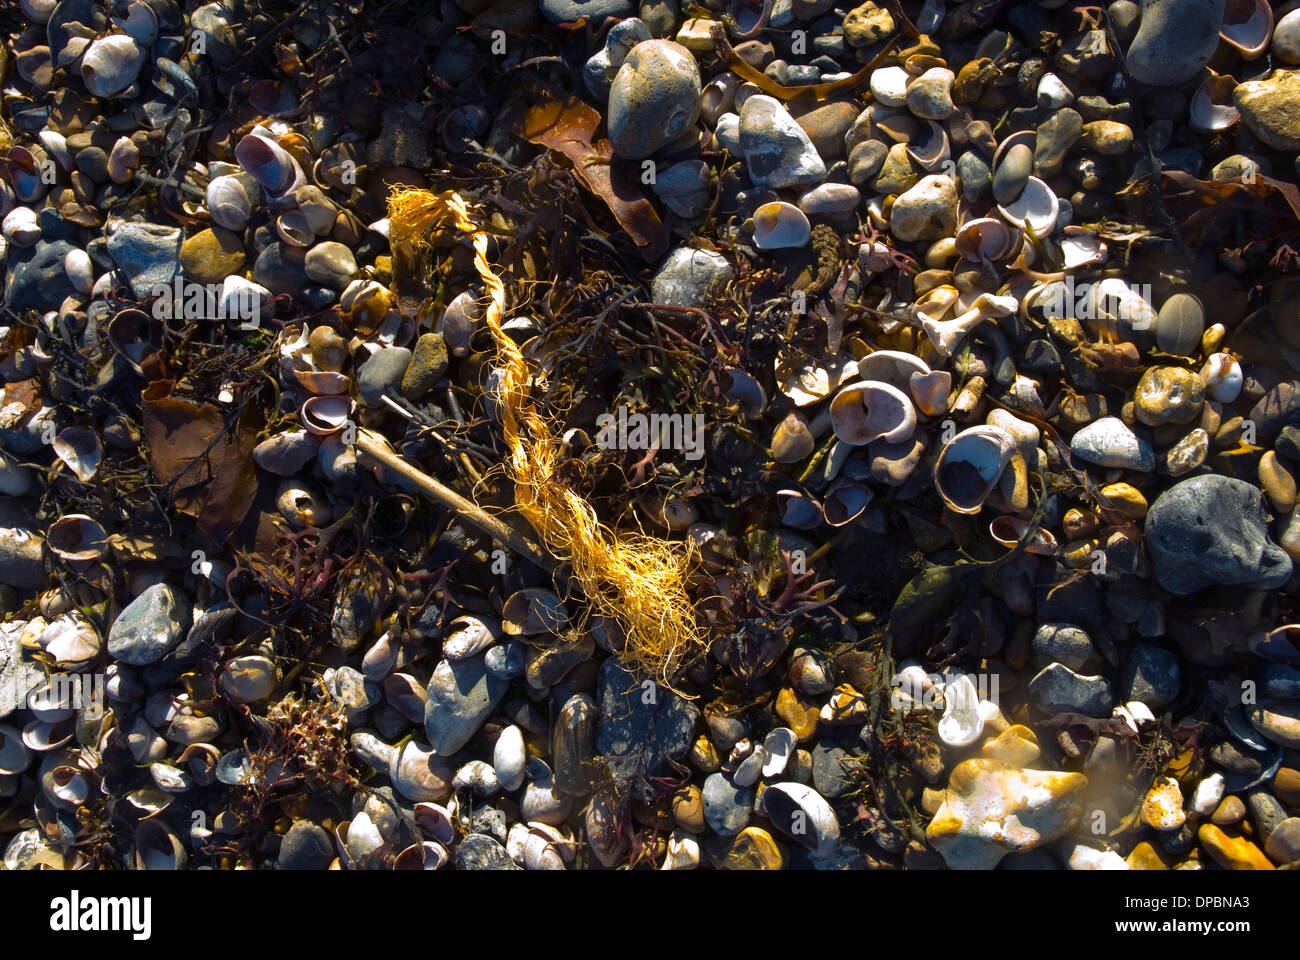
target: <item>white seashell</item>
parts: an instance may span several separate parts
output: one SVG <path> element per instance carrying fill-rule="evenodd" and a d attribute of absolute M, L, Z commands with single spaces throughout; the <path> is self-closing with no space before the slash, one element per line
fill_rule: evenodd
<path fill-rule="evenodd" d="M 93 264 L 88 254 L 83 249 L 75 248 L 66 253 L 64 264 L 65 272 L 75 289 L 79 292 L 87 294 L 93 289 L 94 283 Z"/>
<path fill-rule="evenodd" d="M 103 37 L 91 43 L 82 57 L 80 71 L 87 90 L 96 97 L 110 98 L 124 91 L 134 83 L 144 62 L 145 52 L 131 36 L 115 34 Z"/>
<path fill-rule="evenodd" d="M 673 832 L 668 840 L 666 857 L 660 869 L 665 870 L 692 870 L 698 868 L 700 861 L 700 852 L 698 841 L 689 833 L 677 827 Z"/>
<path fill-rule="evenodd" d="M 1062 266 L 1065 271 L 1098 261 L 1103 261 L 1106 256 L 1106 246 L 1095 233 L 1076 227 L 1066 228 L 1065 235 L 1060 244 L 1063 261 Z"/>
<path fill-rule="evenodd" d="M 930 373 L 930 367 L 920 358 L 912 354 L 901 351 L 887 350 L 877 350 L 859 359 L 857 365 L 857 373 L 861 380 L 885 383 L 904 392 L 908 390 L 912 375 L 916 372 L 923 375 Z"/>
<path fill-rule="evenodd" d="M 874 492 L 867 486 L 845 477 L 840 477 L 833 482 L 828 490 L 823 503 L 823 512 L 827 523 L 834 527 L 843 526 L 858 518 L 872 501 Z"/>
<path fill-rule="evenodd" d="M 279 196 L 295 189 L 303 180 L 303 174 L 296 160 L 268 135 L 259 135 L 256 128 L 253 133 L 244 136 L 235 147 L 235 154 L 242 168 L 272 195 Z"/>
<path fill-rule="evenodd" d="M 74 811 L 91 796 L 91 783 L 86 773 L 77 767 L 69 765 L 55 766 L 48 777 L 42 777 L 42 786 L 47 796 L 56 807 L 69 812 Z"/>
<path fill-rule="evenodd" d="M 1270 3 L 1265 0 L 1253 0 L 1249 16 L 1243 21 L 1233 23 L 1221 22 L 1219 34 L 1222 39 L 1239 51 L 1245 60 L 1254 60 L 1268 49 L 1270 39 L 1274 31 L 1274 15 Z"/>
<path fill-rule="evenodd" d="M 347 826 L 345 842 L 346 853 L 355 861 L 363 860 L 384 844 L 383 836 L 367 812 L 362 809 Z"/>
<path fill-rule="evenodd" d="M 52 130 L 44 129 L 37 135 L 47 154 L 51 157 L 65 170 L 73 170 L 73 161 L 66 145 L 66 141 L 63 135 Z"/>
<path fill-rule="evenodd" d="M 501 786 L 492 765 L 482 760 L 472 760 L 460 766 L 453 779 L 453 787 L 458 790 L 470 790 L 476 797 L 485 798 L 495 795 Z"/>
<path fill-rule="evenodd" d="M 23 247 L 34 245 L 42 237 L 42 231 L 39 225 L 36 212 L 27 206 L 16 206 L 8 213 L 0 226 L 0 230 L 6 238 L 16 246 Z"/>
<path fill-rule="evenodd" d="M 763 795 L 762 804 L 770 822 L 784 833 L 809 848 L 813 857 L 826 857 L 839 847 L 840 833 L 838 821 L 829 804 L 811 787 L 798 783 L 784 782 L 770 785 Z"/>
<path fill-rule="evenodd" d="M 958 230 L 955 239 L 957 250 L 967 259 L 977 263 L 984 259 L 996 261 L 1013 257 L 1023 235 L 1021 231 L 1010 228 L 1004 221 L 994 218 L 979 218 L 965 222 Z"/>
<path fill-rule="evenodd" d="M 206 200 L 212 221 L 223 228 L 234 231 L 242 231 L 247 224 L 252 208 L 252 203 L 239 179 L 233 176 L 221 176 L 212 180 L 208 185 L 206 192 Z"/>
<path fill-rule="evenodd" d="M 343 395 L 332 394 L 311 396 L 305 401 L 300 410 L 300 419 L 308 432 L 319 437 L 329 436 L 344 429 L 350 420 L 354 404 L 350 397 Z"/>
<path fill-rule="evenodd" d="M 942 173 L 951 161 L 950 142 L 947 132 L 940 124 L 932 120 L 926 120 L 927 130 L 925 136 L 911 139 L 906 146 L 907 152 L 917 164 L 929 173 Z"/>
<path fill-rule="evenodd" d="M 1300 65 L 1300 8 L 1291 11 L 1278 20 L 1273 35 L 1273 40 L 1271 49 L 1274 59 L 1280 63 L 1290 66 Z"/>
<path fill-rule="evenodd" d="M 784 489 L 777 492 L 777 504 L 778 514 L 783 525 L 797 529 L 810 530 L 820 526 L 825 518 L 821 507 L 816 500 L 801 491 L 793 489 Z"/>
<path fill-rule="evenodd" d="M 1207 359 L 1199 374 L 1212 398 L 1220 403 L 1232 403 L 1237 399 L 1243 388 L 1244 378 L 1240 363 L 1230 354 L 1221 352 L 1212 355 Z"/>
<path fill-rule="evenodd" d="M 76 723 L 74 718 L 66 718 L 59 721 L 50 722 L 35 720 L 27 724 L 22 731 L 22 740 L 28 749 L 37 752 L 46 752 L 57 749 L 69 743 L 75 733 Z"/>
<path fill-rule="evenodd" d="M 246 321 L 236 325 L 240 329 L 253 329 L 259 325 L 259 319 L 262 311 L 269 308 L 275 298 L 268 289 L 257 283 L 237 275 L 230 275 L 224 279 L 219 304 L 221 311 L 227 319 L 241 319 Z"/>
<path fill-rule="evenodd" d="M 1221 97 L 1226 93 L 1225 87 L 1229 88 L 1235 85 L 1229 77 L 1220 77 L 1208 70 L 1209 74 L 1197 88 L 1192 97 L 1189 107 L 1189 121 L 1193 129 L 1201 133 L 1212 133 L 1224 131 L 1236 124 L 1240 118 L 1240 114 L 1236 106 L 1231 103 L 1223 104 L 1215 101 L 1214 95 L 1217 90 Z"/>
<path fill-rule="evenodd" d="M 949 320 L 936 319 L 922 311 L 918 303 L 917 314 L 921 318 L 923 328 L 942 358 L 951 356 L 965 337 L 983 322 L 989 318 L 1009 315 L 1019 307 L 1014 297 L 983 293 L 978 296 L 970 308 Z"/>
<path fill-rule="evenodd" d="M 761 250 L 796 248 L 805 246 L 811 237 L 811 225 L 807 217 L 798 207 L 783 201 L 773 201 L 757 207 L 753 215 L 755 246 Z"/>
<path fill-rule="evenodd" d="M 61 517 L 50 525 L 47 536 L 47 545 L 61 560 L 90 562 L 103 558 L 108 552 L 107 534 L 102 525 L 87 515 L 69 514 Z"/>
<path fill-rule="evenodd" d="M 1002 428 L 986 425 L 969 428 L 956 435 L 942 449 L 934 467 L 936 489 L 949 508 L 958 513 L 969 514 L 978 513 L 1016 449 L 1016 440 Z"/>
<path fill-rule="evenodd" d="M 853 383 L 842 389 L 831 402 L 830 417 L 834 434 L 844 442 L 858 447 L 879 438 L 892 443 L 904 442 L 911 437 L 916 425 L 916 414 L 909 398 L 898 388 L 882 382 Z"/>
<path fill-rule="evenodd" d="M 797 749 L 798 741 L 794 731 L 785 727 L 776 727 L 765 736 L 762 748 L 764 759 L 761 771 L 763 778 L 767 779 L 781 775 Z"/>
<path fill-rule="evenodd" d="M 943 690 L 945 702 L 945 711 L 938 724 L 938 732 L 941 740 L 947 745 L 953 747 L 965 747 L 975 742 L 982 733 L 984 725 L 979 706 L 979 698 L 977 690 L 969 675 L 962 673 L 945 683 Z"/>
<path fill-rule="evenodd" d="M 1060 212 L 1060 203 L 1055 193 L 1044 181 L 1030 175 L 1020 195 L 1008 205 L 998 205 L 998 210 L 1006 220 L 1016 226 L 1030 230 L 1037 236 L 1047 236 L 1055 230 Z"/>
<path fill-rule="evenodd" d="M 111 19 L 117 27 L 133 39 L 142 47 L 148 48 L 158 36 L 158 19 L 152 8 L 143 0 L 132 0 L 126 7 L 125 16 L 115 16 Z"/>

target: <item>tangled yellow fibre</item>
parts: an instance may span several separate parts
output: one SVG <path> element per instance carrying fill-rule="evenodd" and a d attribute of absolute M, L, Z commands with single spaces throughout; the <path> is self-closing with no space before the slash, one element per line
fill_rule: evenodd
<path fill-rule="evenodd" d="M 476 267 L 490 299 L 484 315 L 502 363 L 498 399 L 505 443 L 509 451 L 506 468 L 515 485 L 516 506 L 555 557 L 571 564 L 573 576 L 594 613 L 615 620 L 623 630 L 624 644 L 618 654 L 625 668 L 639 679 L 654 679 L 669 687 L 681 669 L 704 651 L 707 643 L 686 587 L 699 555 L 692 542 L 675 543 L 637 533 L 615 532 L 600 522 L 592 505 L 558 479 L 562 456 L 560 443 L 529 398 L 530 370 L 522 352 L 500 327 L 505 313 L 505 287 L 487 260 L 488 236 L 477 228 L 463 199 L 452 190 L 437 194 L 417 188 L 398 188 L 389 199 L 390 238 L 395 252 L 401 247 L 413 253 L 428 249 L 431 234 L 450 216 L 459 229 L 472 237 Z"/>

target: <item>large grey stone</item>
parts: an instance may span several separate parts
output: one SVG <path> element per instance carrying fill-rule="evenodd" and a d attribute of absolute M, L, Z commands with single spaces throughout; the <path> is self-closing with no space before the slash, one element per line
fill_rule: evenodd
<path fill-rule="evenodd" d="M 436 667 L 428 685 L 425 713 L 425 727 L 430 746 L 439 755 L 448 756 L 460 750 L 477 732 L 504 696 L 509 683 L 486 671 L 485 658 L 481 655 L 460 661 L 443 660 Z"/>
<path fill-rule="evenodd" d="M 190 624 L 190 601 L 176 588 L 164 582 L 148 588 L 122 610 L 110 628 L 108 640 L 108 649 L 111 656 L 120 661 L 135 666 L 147 666 L 161 659 L 182 640 Z"/>

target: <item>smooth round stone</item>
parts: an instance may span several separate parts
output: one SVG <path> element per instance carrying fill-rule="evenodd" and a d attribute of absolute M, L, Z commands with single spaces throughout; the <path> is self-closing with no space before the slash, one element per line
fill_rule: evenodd
<path fill-rule="evenodd" d="M 907 88 L 905 98 L 909 110 L 916 116 L 925 119 L 941 121 L 950 117 L 955 109 L 950 95 L 955 76 L 952 71 L 944 67 L 932 67 L 911 82 Z"/>
<path fill-rule="evenodd" d="M 1161 305 L 1156 322 L 1156 338 L 1159 349 L 1166 353 L 1181 356 L 1191 356 L 1199 346 L 1205 327 L 1203 306 L 1194 295 L 1179 293 L 1170 297 Z"/>
<path fill-rule="evenodd" d="M 889 148 L 873 186 L 876 193 L 899 195 L 915 185 L 920 179 L 919 169 L 915 164 L 907 150 L 907 144 L 897 143 Z"/>
<path fill-rule="evenodd" d="M 867 140 L 854 145 L 850 151 L 848 161 L 850 182 L 858 186 L 865 184 L 877 175 L 888 152 L 888 147 L 879 141 Z"/>
<path fill-rule="evenodd" d="M 1249 419 L 1255 423 L 1258 436 L 1269 442 L 1277 437 L 1285 426 L 1300 426 L 1300 382 L 1288 380 L 1276 384 L 1260 398 L 1250 412 Z"/>
<path fill-rule="evenodd" d="M 316 245 L 307 251 L 304 261 L 304 271 L 309 278 L 337 290 L 345 288 L 357 272 L 357 265 L 351 250 L 343 244 L 335 241 L 326 241 Z"/>
<path fill-rule="evenodd" d="M 446 344 L 442 334 L 427 331 L 418 338 L 412 352 L 411 360 L 401 378 L 400 389 L 403 396 L 412 401 L 417 401 L 428 395 L 435 385 L 448 371 L 449 361 Z"/>
<path fill-rule="evenodd" d="M 853 211 L 858 205 L 861 199 L 860 191 L 856 187 L 849 184 L 831 183 L 824 183 L 803 194 L 799 199 L 798 206 L 802 211 L 810 216 L 843 214 Z"/>
<path fill-rule="evenodd" d="M 1240 822 L 1246 815 L 1246 806 L 1237 796 L 1226 796 L 1216 807 L 1210 817 L 1211 822 L 1219 826 L 1229 826 Z"/>
<path fill-rule="evenodd" d="M 1036 95 L 1037 102 L 1040 108 L 1051 110 L 1057 109 L 1067 106 L 1073 102 L 1074 97 L 1070 90 L 1056 74 L 1047 71 L 1039 80 Z"/>
<path fill-rule="evenodd" d="M 1152 506 L 1145 523 L 1145 544 L 1159 585 L 1171 593 L 1182 596 L 1208 587 L 1243 585 L 1263 590 L 1276 589 L 1291 577 L 1292 563 L 1286 552 L 1270 540 L 1263 496 L 1259 489 L 1242 480 L 1219 475 L 1206 475 L 1183 480 L 1165 491 Z"/>
<path fill-rule="evenodd" d="M 695 124 L 700 112 L 701 79 L 697 63 L 689 50 L 673 41 L 652 38 L 639 44 L 632 49 L 616 74 L 610 89 L 607 120 L 610 141 L 616 155 L 630 159 L 642 159 L 650 156 L 680 137 Z"/>
<path fill-rule="evenodd" d="M 1274 511 L 1280 514 L 1287 514 L 1295 507 L 1297 491 L 1296 481 L 1293 475 L 1281 464 L 1273 451 L 1266 451 L 1260 458 L 1258 469 L 1260 483 Z"/>
<path fill-rule="evenodd" d="M 1219 44 L 1218 32 L 1225 8 L 1225 0 L 1145 0 L 1138 30 L 1127 52 L 1126 60 L 1129 72 L 1134 79 L 1149 86 L 1176 86 L 1191 80 L 1212 58 Z"/>
<path fill-rule="evenodd" d="M 1181 367 L 1149 367 L 1139 381 L 1135 390 L 1134 401 L 1137 418 L 1143 423 L 1152 426 L 1189 423 L 1199 417 L 1204 401 L 1205 385 L 1203 380 L 1194 372 Z"/>
<path fill-rule="evenodd" d="M 598 26 L 605 18 L 610 17 L 621 19 L 633 15 L 634 8 L 630 0 L 540 0 L 540 10 L 549 22 L 557 24 L 574 23 L 584 16 L 592 26 Z"/>
<path fill-rule="evenodd" d="M 890 107 L 901 107 L 907 105 L 907 93 L 910 76 L 901 66 L 879 68 L 873 72 L 869 80 L 869 86 L 872 94 L 877 102 Z"/>
<path fill-rule="evenodd" d="M 274 663 L 266 657 L 253 655 L 235 658 L 225 665 L 220 676 L 220 682 L 224 691 L 239 703 L 255 703 L 271 695 L 278 683 L 279 675 Z"/>
<path fill-rule="evenodd" d="M 1083 124 L 1080 116 L 1074 109 L 1064 108 L 1056 111 L 1038 127 L 1034 152 L 1034 171 L 1039 178 L 1051 178 L 1061 171 L 1066 154 L 1080 140 Z"/>
<path fill-rule="evenodd" d="M 1208 454 L 1210 442 L 1208 433 L 1199 427 L 1191 431 L 1163 455 L 1164 469 L 1172 476 L 1182 476 L 1201 466 Z"/>
<path fill-rule="evenodd" d="M 992 187 L 994 198 L 999 204 L 1009 204 L 1019 197 L 1033 171 L 1034 161 L 1033 151 L 1024 143 L 1016 143 L 1006 151 L 993 175 Z"/>
<path fill-rule="evenodd" d="M 1149 644 L 1137 644 L 1130 650 L 1121 675 L 1120 686 L 1120 697 L 1125 701 L 1139 701 L 1154 709 L 1166 706 L 1177 697 L 1181 683 L 1181 670 L 1179 658 L 1171 652 Z"/>
<path fill-rule="evenodd" d="M 819 184 L 826 176 L 826 167 L 807 133 L 775 98 L 761 94 L 748 97 L 740 111 L 740 135 L 741 149 L 751 179 L 756 186 L 774 189 Z"/>
<path fill-rule="evenodd" d="M 1300 817 L 1290 817 L 1279 824 L 1268 837 L 1265 846 L 1265 853 L 1275 864 L 1282 865 L 1300 861 Z"/>
<path fill-rule="evenodd" d="M 297 296 L 309 281 L 303 265 L 303 251 L 299 248 L 294 248 L 280 242 L 274 242 L 267 245 L 258 256 L 253 268 L 253 279 L 275 295 L 285 294 Z"/>
<path fill-rule="evenodd" d="M 844 157 L 846 149 L 846 135 L 860 113 L 859 108 L 852 103 L 844 101 L 834 101 L 820 104 L 796 116 L 796 122 L 808 135 L 819 155 L 827 162 Z"/>
<path fill-rule="evenodd" d="M 1197 831 L 1197 839 L 1206 852 L 1221 866 L 1229 870 L 1242 870 L 1273 869 L 1273 865 L 1256 845 L 1244 837 L 1230 837 L 1212 823 L 1202 823 Z"/>
<path fill-rule="evenodd" d="M 740 119 L 738 114 L 732 113 L 726 113 L 720 117 L 713 133 L 719 144 L 735 155 L 743 158 L 740 139 Z"/>
<path fill-rule="evenodd" d="M 711 292 L 715 292 L 731 280 L 735 272 L 728 260 L 717 252 L 687 248 L 679 248 L 670 254 L 652 281 L 651 291 L 655 303 L 683 307 L 703 306 Z"/>
<path fill-rule="evenodd" d="M 1111 120 L 1102 119 L 1089 122 L 1083 125 L 1079 141 L 1082 147 L 1087 151 L 1105 156 L 1123 156 L 1133 148 L 1133 131 L 1127 124 Z"/>
<path fill-rule="evenodd" d="M 1178 781 L 1169 777 L 1159 777 L 1152 785 L 1144 799 L 1141 809 L 1141 819 L 1143 824 L 1158 831 L 1168 831 L 1180 829 L 1186 821 L 1186 815 L 1183 809 L 1183 797 Z"/>
<path fill-rule="evenodd" d="M 590 58 L 584 66 L 583 77 L 589 91 L 597 100 L 606 101 L 615 74 L 632 48 L 638 43 L 654 38 L 649 28 L 641 19 L 632 17 L 618 22 L 607 33 L 604 48 Z"/>
<path fill-rule="evenodd" d="M 1276 149 L 1288 151 L 1300 150 L 1300 76 L 1296 71 L 1279 69 L 1264 79 L 1249 81 L 1238 85 L 1233 92 L 1234 103 L 1247 127 L 1260 141 Z"/>
<path fill-rule="evenodd" d="M 962 196 L 969 203 L 975 203 L 984 200 L 989 196 L 992 185 L 992 173 L 989 166 L 979 154 L 972 150 L 968 150 L 959 157 L 957 163 L 958 178 L 962 186 Z"/>
<path fill-rule="evenodd" d="M 382 406 L 384 395 L 396 395 L 405 373 L 412 359 L 411 350 L 401 347 L 384 347 L 374 352 L 362 365 L 357 374 L 357 388 L 363 403 L 369 406 Z"/>
<path fill-rule="evenodd" d="M 1038 627 L 1031 642 L 1031 647 L 1037 666 L 1046 666 L 1054 662 L 1063 664 L 1073 670 L 1080 670 L 1095 654 L 1094 647 L 1085 630 L 1072 624 L 1046 623 Z"/>
<path fill-rule="evenodd" d="M 947 176 L 931 175 L 923 178 L 914 186 L 897 198 L 890 214 L 889 228 L 895 237 L 908 242 L 925 239 L 936 239 L 952 236 L 957 229 L 958 199 L 955 183 Z"/>
<path fill-rule="evenodd" d="M 734 836 L 740 833 L 749 822 L 753 811 L 755 796 L 754 787 L 737 787 L 721 773 L 714 773 L 705 779 L 702 796 L 704 818 L 710 829 L 720 836 Z"/>
<path fill-rule="evenodd" d="M 1071 452 L 1085 461 L 1101 466 L 1131 469 L 1147 472 L 1153 471 L 1155 467 L 1155 455 L 1149 444 L 1137 437 L 1129 427 L 1116 417 L 1104 417 L 1080 429 L 1071 440 Z"/>
<path fill-rule="evenodd" d="M 281 840 L 277 861 L 281 870 L 325 870 L 336 856 L 333 838 L 323 828 L 308 820 L 298 820 L 293 823 Z"/>
<path fill-rule="evenodd" d="M 1245 710 L 1248 721 L 1266 739 L 1283 747 L 1294 750 L 1300 749 L 1300 701 L 1282 701 L 1262 700 L 1257 704 L 1245 706 Z"/>
<path fill-rule="evenodd" d="M 1276 62 L 1290 66 L 1300 65 L 1300 9 L 1291 11 L 1276 21 L 1271 48 L 1271 54 Z"/>
<path fill-rule="evenodd" d="M 459 750 L 472 738 L 503 698 L 509 683 L 486 672 L 482 656 L 459 661 L 441 660 L 428 683 L 425 728 L 430 746 L 441 756 L 449 756 Z"/>
<path fill-rule="evenodd" d="M 203 230 L 186 239 L 180 249 L 180 260 L 184 277 L 194 282 L 204 284 L 220 283 L 228 276 L 241 273 L 245 263 L 246 255 L 240 238 L 232 232 L 217 227 Z"/>
<path fill-rule="evenodd" d="M 110 629 L 108 641 L 109 654 L 115 659 L 134 666 L 144 666 L 157 662 L 181 641 L 190 624 L 190 602 L 179 590 L 166 583 L 158 583 L 148 588 L 122 610 Z"/>

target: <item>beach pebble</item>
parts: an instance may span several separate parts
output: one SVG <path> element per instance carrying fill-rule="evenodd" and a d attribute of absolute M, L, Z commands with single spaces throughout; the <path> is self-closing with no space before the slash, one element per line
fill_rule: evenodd
<path fill-rule="evenodd" d="M 190 603 L 180 590 L 168 584 L 158 583 L 148 588 L 125 607 L 113 622 L 108 638 L 108 651 L 116 660 L 136 666 L 145 666 L 156 662 L 180 642 L 190 624 Z"/>
<path fill-rule="evenodd" d="M 1077 821 L 1083 809 L 1082 793 L 1088 782 L 1083 774 L 1021 769 L 996 759 L 969 759 L 959 764 L 952 772 L 943 796 L 943 803 L 926 829 L 927 840 L 937 849 L 950 869 L 988 870 L 996 866 L 1008 853 L 1032 850 L 1063 836 Z"/>
<path fill-rule="evenodd" d="M 717 834 L 725 837 L 737 835 L 747 826 L 752 816 L 756 791 L 751 787 L 737 787 L 721 773 L 714 773 L 705 779 L 702 794 L 703 812 L 706 823 Z"/>
<path fill-rule="evenodd" d="M 1129 71 L 1135 80 L 1149 86 L 1176 86 L 1191 80 L 1201 68 L 1209 62 L 1218 46 L 1218 32 L 1225 8 L 1225 0 L 1144 0 L 1139 28 L 1127 52 L 1126 59 Z"/>
<path fill-rule="evenodd" d="M 1291 577 L 1292 563 L 1286 553 L 1269 539 L 1264 499 L 1259 489 L 1241 480 L 1220 475 L 1209 475 L 1182 480 L 1161 494 L 1150 508 L 1145 525 L 1145 544 L 1159 585 L 1173 594 L 1186 595 L 1211 586 L 1243 585 L 1258 589 L 1274 589 Z"/>
<path fill-rule="evenodd" d="M 1031 700 L 1046 713 L 1076 712 L 1095 717 L 1109 716 L 1114 701 L 1109 681 L 1101 676 L 1082 675 L 1059 663 L 1054 663 L 1047 666 L 1030 680 L 1028 690 Z"/>
<path fill-rule="evenodd" d="M 740 111 L 740 146 L 751 179 L 756 186 L 777 189 L 821 183 L 826 174 L 826 167 L 807 133 L 775 98 L 759 94 L 748 98 Z"/>
<path fill-rule="evenodd" d="M 947 176 L 931 175 L 923 178 L 914 186 L 897 198 L 891 211 L 889 225 L 891 233 L 900 240 L 912 241 L 952 236 L 956 229 L 958 199 L 955 183 Z"/>
<path fill-rule="evenodd" d="M 1075 434 L 1070 443 L 1072 453 L 1084 460 L 1101 466 L 1132 469 L 1147 472 L 1155 469 L 1155 456 L 1150 444 L 1136 436 L 1121 420 L 1115 417 L 1103 417 L 1086 426 Z"/>
<path fill-rule="evenodd" d="M 583 78 L 589 92 L 599 101 L 607 101 L 614 77 L 633 47 L 643 41 L 652 39 L 651 31 L 643 21 L 631 16 L 615 24 L 606 35 L 604 48 L 589 59 L 583 68 Z"/>
<path fill-rule="evenodd" d="M 441 756 L 449 756 L 457 752 L 471 739 L 504 696 L 508 683 L 488 673 L 480 656 L 462 661 L 442 660 L 435 669 L 427 687 L 427 705 L 425 715 L 425 730 L 431 747 Z"/>
<path fill-rule="evenodd" d="M 689 50 L 672 41 L 652 38 L 633 47 L 616 73 L 610 89 L 607 122 L 610 141 L 616 155 L 630 159 L 640 159 L 648 157 L 683 135 L 695 124 L 700 112 L 701 79 L 697 63 Z"/>
<path fill-rule="evenodd" d="M 1238 85 L 1233 92 L 1233 101 L 1247 127 L 1262 142 L 1275 149 L 1290 151 L 1300 150 L 1300 77 L 1295 70 L 1278 69 L 1264 79 L 1247 81 Z"/>
<path fill-rule="evenodd" d="M 671 306 L 688 307 L 703 306 L 711 292 L 715 294 L 735 275 L 730 262 L 721 254 L 713 251 L 682 247 L 670 254 L 652 281 L 651 290 L 654 302 Z"/>

